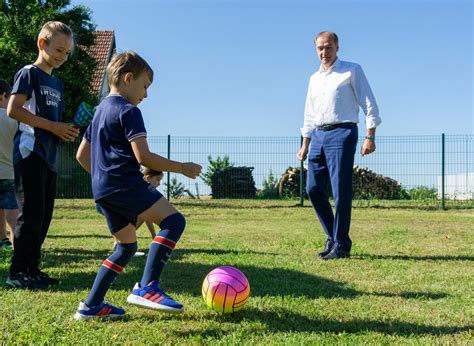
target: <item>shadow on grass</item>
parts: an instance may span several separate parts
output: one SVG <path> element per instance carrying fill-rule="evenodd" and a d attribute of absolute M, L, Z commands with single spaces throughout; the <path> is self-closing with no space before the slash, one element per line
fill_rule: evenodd
<path fill-rule="evenodd" d="M 322 277 L 284 268 L 269 268 L 253 266 L 239 265 L 239 269 L 246 275 L 250 283 L 252 295 L 261 297 L 270 296 L 282 298 L 286 296 L 310 298 L 339 298 L 348 299 L 365 295 L 385 297 L 400 297 L 408 299 L 442 299 L 448 295 L 443 293 L 417 292 L 402 292 L 398 293 L 378 292 L 367 293 L 355 290 L 342 283 Z M 166 267 L 163 276 L 163 288 L 172 292 L 190 294 L 194 296 L 201 296 L 201 284 L 208 272 L 215 268 L 216 264 L 185 263 L 179 260 L 192 253 L 231 254 L 237 256 L 255 252 L 249 251 L 230 251 L 218 249 L 180 249 L 175 251 L 171 260 Z M 62 277 L 63 284 L 51 289 L 55 291 L 87 290 L 91 287 L 102 260 L 111 255 L 109 250 L 93 251 L 81 249 L 70 248 L 61 252 L 46 252 L 44 258 L 44 268 L 65 268 L 69 266 L 76 267 L 82 263 L 94 260 L 98 261 L 96 266 L 89 266 L 86 270 L 67 272 L 66 277 Z M 145 263 L 147 257 L 134 257 L 114 284 L 113 289 L 129 290 L 141 277 Z M 0 271 L 0 275 L 6 277 L 8 273 Z"/>
<path fill-rule="evenodd" d="M 238 203 L 239 200 L 232 200 L 228 201 L 218 200 L 212 200 L 216 202 L 199 201 L 193 202 L 187 202 L 182 203 L 175 201 L 171 203 L 177 207 L 192 207 L 209 208 L 213 209 L 217 208 L 222 209 L 277 209 L 298 208 L 302 207 L 297 201 L 293 204 L 282 204 L 280 200 L 276 200 L 272 205 L 272 200 L 260 200 L 263 204 L 249 203 Z M 312 207 L 307 203 L 304 207 Z M 254 201 L 260 201 L 258 200 L 251 200 Z"/>
<path fill-rule="evenodd" d="M 300 315 L 282 308 L 277 308 L 264 311 L 252 308 L 245 307 L 243 310 L 233 315 L 210 315 L 209 318 L 221 323 L 222 328 L 217 327 L 213 328 L 206 327 L 183 331 L 185 330 L 174 331 L 174 333 L 182 337 L 189 337 L 194 335 L 198 335 L 204 338 L 209 337 L 221 338 L 226 336 L 226 331 L 229 329 L 224 327 L 226 323 L 239 323 L 243 321 L 256 321 L 265 325 L 269 332 L 306 332 L 329 333 L 339 334 L 340 333 L 351 333 L 356 334 L 366 332 L 374 332 L 386 335 L 391 335 L 410 336 L 414 334 L 419 335 L 449 335 L 467 332 L 473 328 L 474 326 L 435 326 L 412 323 L 395 320 L 383 321 L 370 319 L 366 320 L 356 319 L 345 321 L 330 319 L 322 317 L 311 318 L 311 317 Z M 248 334 L 252 334 L 250 330 Z"/>
<path fill-rule="evenodd" d="M 56 235 L 52 234 L 54 235 L 48 235 L 48 240 L 49 238 L 54 239 L 54 238 L 61 239 L 69 239 L 67 238 L 73 239 L 75 238 L 80 239 L 84 239 L 84 234 L 79 234 L 73 235 L 75 234 L 63 235 Z M 96 234 L 92 234 L 88 233 L 87 236 L 87 238 L 103 238 L 110 239 L 112 245 L 113 239 L 111 235 L 105 235 L 107 234 L 102 235 Z"/>
<path fill-rule="evenodd" d="M 353 259 L 370 260 L 376 259 L 389 260 L 406 260 L 427 261 L 474 261 L 474 256 L 424 256 L 402 255 L 384 255 L 362 254 L 364 253 L 356 255 L 358 256 L 353 256 Z"/>

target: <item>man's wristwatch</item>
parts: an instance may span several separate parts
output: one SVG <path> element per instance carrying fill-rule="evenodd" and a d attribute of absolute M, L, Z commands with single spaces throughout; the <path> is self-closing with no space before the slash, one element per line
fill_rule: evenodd
<path fill-rule="evenodd" d="M 371 135 L 367 135 L 366 137 L 365 135 L 365 139 L 372 141 L 375 141 L 375 136 Z"/>

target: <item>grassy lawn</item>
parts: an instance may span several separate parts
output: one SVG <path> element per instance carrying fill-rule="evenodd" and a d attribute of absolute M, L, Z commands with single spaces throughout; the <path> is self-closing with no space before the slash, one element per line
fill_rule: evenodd
<path fill-rule="evenodd" d="M 58 344 L 143 344 L 174 343 L 193 344 L 207 343 L 218 344 L 330 344 L 337 343 L 474 344 L 473 284 L 474 214 L 473 210 L 451 210 L 447 211 L 379 208 L 354 208 L 351 235 L 354 244 L 351 259 L 323 262 L 315 257 L 315 251 L 322 247 L 325 238 L 310 206 L 296 207 L 294 201 L 180 201 L 174 204 L 187 218 L 187 228 L 163 274 L 162 287 L 186 307 L 185 313 L 178 316 L 166 315 L 128 305 L 125 300 L 131 288 L 141 275 L 145 257 L 135 257 L 111 288 L 106 298 L 110 303 L 127 308 L 127 317 L 123 320 L 78 322 L 72 318 L 79 301 L 85 299 L 100 264 L 109 255 L 112 243 L 103 217 L 96 212 L 91 201 L 58 200 L 53 220 L 44 250 L 44 267 L 48 273 L 62 280 L 62 284 L 50 291 L 25 291 L 0 288 L 0 343 L 30 344 L 45 343 Z M 207 308 L 201 296 L 201 283 L 208 271 L 220 265 L 234 265 L 245 273 L 251 285 L 251 297 L 242 311 L 233 315 L 220 315 Z M 143 228 L 139 230 L 139 250 L 146 250 L 149 242 L 148 231 Z M 5 281 L 9 260 L 5 254 L 0 254 L 0 280 Z"/>

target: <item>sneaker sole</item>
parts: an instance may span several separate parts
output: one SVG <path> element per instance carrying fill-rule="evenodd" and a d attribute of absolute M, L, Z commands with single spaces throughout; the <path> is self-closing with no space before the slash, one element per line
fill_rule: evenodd
<path fill-rule="evenodd" d="M 74 319 L 79 320 L 85 320 L 98 319 L 102 318 L 105 319 L 107 318 L 114 319 L 123 317 L 125 315 L 118 315 L 112 314 L 103 316 L 91 315 L 85 315 L 81 314 L 78 312 L 76 312 L 74 316 Z"/>
<path fill-rule="evenodd" d="M 5 283 L 6 286 L 10 288 L 27 289 L 28 287 L 29 286 L 24 286 L 20 284 L 16 284 L 16 283 L 7 279 L 7 281 Z"/>
<path fill-rule="evenodd" d="M 131 304 L 146 308 L 168 313 L 182 313 L 184 310 L 184 306 L 180 309 L 170 307 L 156 303 L 151 302 L 148 300 L 142 297 L 131 294 L 127 297 L 127 302 Z"/>

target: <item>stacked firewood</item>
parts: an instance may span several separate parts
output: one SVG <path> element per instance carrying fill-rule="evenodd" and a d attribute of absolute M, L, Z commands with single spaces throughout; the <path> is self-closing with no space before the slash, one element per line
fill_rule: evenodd
<path fill-rule="evenodd" d="M 402 188 L 400 184 L 392 178 L 377 174 L 366 168 L 354 166 L 353 171 L 353 198 L 370 199 L 368 198 L 381 199 L 394 199 L 403 198 L 406 193 Z M 280 197 L 298 197 L 300 194 L 300 167 L 289 167 L 282 175 L 277 183 L 276 188 Z M 304 168 L 303 189 L 305 198 L 307 198 L 306 190 L 306 168 Z M 331 195 L 330 185 L 328 189 L 328 194 Z"/>
<path fill-rule="evenodd" d="M 354 166 L 353 171 L 353 198 L 370 199 L 395 199 L 406 198 L 405 194 L 407 193 L 403 190 L 401 185 L 395 180 L 389 177 L 379 174 L 377 174 L 366 168 Z"/>
<path fill-rule="evenodd" d="M 254 179 L 252 175 L 253 167 L 229 167 L 217 170 L 211 177 L 212 198 L 255 198 L 256 194 L 256 188 Z"/>
<path fill-rule="evenodd" d="M 289 167 L 282 175 L 276 185 L 276 188 L 280 197 L 280 198 L 289 197 L 295 197 L 300 196 L 300 173 L 301 171 L 299 167 Z M 306 168 L 304 168 L 303 177 L 303 192 L 306 199 L 307 195 L 305 190 L 306 184 Z"/>

